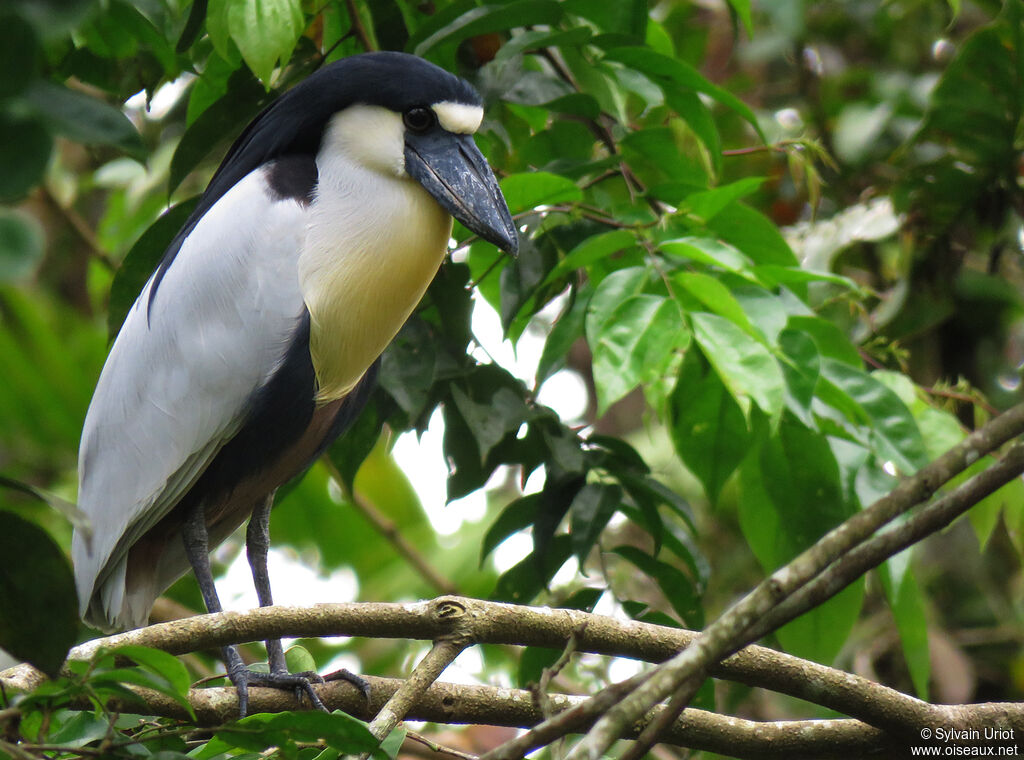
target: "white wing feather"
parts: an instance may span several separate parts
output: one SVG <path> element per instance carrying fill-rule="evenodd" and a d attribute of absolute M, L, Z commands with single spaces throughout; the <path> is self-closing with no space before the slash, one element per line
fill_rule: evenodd
<path fill-rule="evenodd" d="M 71 548 L 83 615 L 95 594 L 100 595 L 103 616 L 112 627 L 139 623 L 123 610 L 127 549 L 172 509 L 217 453 L 243 423 L 248 399 L 275 372 L 304 307 L 296 269 L 306 230 L 305 208 L 295 200 L 274 197 L 261 168 L 248 175 L 217 201 L 186 238 L 149 307 L 150 281 L 129 313 L 104 366 L 85 421 L 79 459 L 79 505 L 93 523 L 90 542 L 77 531 Z"/>

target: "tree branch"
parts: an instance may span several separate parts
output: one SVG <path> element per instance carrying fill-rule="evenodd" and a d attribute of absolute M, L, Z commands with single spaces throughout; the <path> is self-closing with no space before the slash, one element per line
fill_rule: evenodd
<path fill-rule="evenodd" d="M 461 638 L 448 638 L 437 641 L 416 667 L 411 677 L 407 679 L 375 716 L 370 725 L 370 730 L 377 739 L 383 740 L 409 712 L 412 707 L 445 670 L 468 645 L 468 640 Z"/>
<path fill-rule="evenodd" d="M 73 659 L 87 659 L 99 649 L 130 643 L 160 648 L 175 654 L 277 636 L 346 635 L 437 640 L 446 637 L 467 637 L 475 643 L 512 644 L 563 648 L 575 633 L 577 651 L 660 662 L 695 640 L 693 632 L 569 610 L 535 608 L 445 596 L 436 600 L 411 604 L 326 604 L 308 608 L 274 607 L 193 617 L 91 641 L 72 650 Z M 961 729 L 995 726 L 1024 732 L 1024 705 L 1008 704 L 934 706 L 856 676 L 753 645 L 720 663 L 714 674 L 799 697 L 843 711 L 870 715 L 874 720 L 891 713 L 889 733 L 858 720 L 757 723 L 687 708 L 658 740 L 749 758 L 860 756 L 891 753 L 911 727 L 942 726 Z M 408 719 L 536 728 L 486 755 L 487 760 L 508 760 L 569 733 L 582 731 L 649 676 L 647 672 L 606 688 L 591 698 L 549 694 L 545 708 L 553 713 L 549 721 L 528 691 L 436 683 L 420 691 L 403 711 Z M 353 685 L 338 681 L 315 686 L 327 705 L 371 720 L 405 681 L 366 677 L 372 688 L 369 704 Z M 237 718 L 237 696 L 234 688 L 206 688 L 189 692 L 199 726 L 216 726 Z M 142 703 L 110 702 L 110 710 L 187 719 L 182 706 L 166 695 L 136 689 Z M 269 712 L 300 708 L 291 692 L 252 687 L 249 701 L 252 712 Z M 26 664 L 0 673 L 0 683 L 9 690 L 28 691 L 39 685 L 46 677 Z M 644 723 L 629 727 L 628 736 L 635 736 Z M 664 710 L 660 707 L 650 715 L 654 719 Z M 94 707 L 83 701 L 81 710 Z"/>
<path fill-rule="evenodd" d="M 855 720 L 755 722 L 689 708 L 669 729 L 663 740 L 671 744 L 724 753 L 741 758 L 849 757 L 891 752 L 897 745 L 881 731 Z M 543 718 L 527 690 L 442 683 L 433 683 L 411 707 L 408 719 L 455 724 L 480 724 L 513 727 L 529 727 Z M 368 704 L 353 685 L 339 681 L 318 686 L 318 693 L 330 710 L 339 709 L 366 720 L 406 683 L 401 680 L 365 676 L 373 696 Z M 212 728 L 237 719 L 237 693 L 231 686 L 192 690 L 188 696 L 198 726 Z M 187 721 L 193 721 L 181 704 L 167 695 L 140 687 L 127 686 L 138 698 L 111 698 L 105 705 L 113 713 L 137 713 Z M 260 687 L 250 687 L 250 708 L 252 712 L 279 712 L 299 707 L 289 691 Z M 560 715 L 589 701 L 583 697 L 552 693 L 552 708 Z M 96 709 L 84 696 L 74 707 L 84 710 Z M 584 731 L 593 718 L 579 726 Z"/>
<path fill-rule="evenodd" d="M 698 634 L 687 630 L 617 619 L 576 610 L 556 610 L 482 601 L 459 597 L 440 597 L 434 600 L 409 604 L 373 603 L 324 604 L 308 608 L 278 606 L 190 617 L 95 640 L 72 649 L 68 659 L 87 660 L 101 647 L 110 648 L 126 644 L 155 647 L 176 655 L 238 643 L 284 637 L 313 637 L 337 635 L 434 640 L 464 629 L 474 642 L 564 649 L 575 631 L 577 651 L 661 663 L 689 645 Z M 801 698 L 846 714 L 869 715 L 873 723 L 890 714 L 902 715 L 911 726 L 937 717 L 929 704 L 862 678 L 760 646 L 750 646 L 720 663 L 712 672 L 715 676 Z M 46 678 L 29 665 L 21 665 L 0 673 L 0 684 L 15 690 L 29 691 Z M 456 619 L 449 615 L 452 602 L 466 611 Z"/>
<path fill-rule="evenodd" d="M 921 741 L 896 738 L 877 728 L 852 719 L 759 722 L 724 716 L 702 710 L 686 709 L 659 740 L 666 743 L 725 754 L 732 757 L 770 760 L 785 758 L 804 758 L 848 760 L 852 757 L 892 757 L 906 752 L 907 744 Z M 407 718 L 440 723 L 526 727 L 534 725 L 544 717 L 528 691 L 522 690 L 439 682 L 432 684 L 412 706 Z M 368 703 L 354 686 L 341 680 L 316 687 L 326 705 L 368 720 L 403 686 L 403 680 L 364 676 L 370 685 L 372 697 Z M 1018 705 L 993 705 L 944 706 L 934 725 L 1024 729 L 1024 713 Z M 194 725 L 212 728 L 237 719 L 237 693 L 232 686 L 192 690 L 187 697 L 196 715 Z M 139 687 L 129 686 L 138 699 L 112 698 L 105 705 L 110 712 L 137 713 L 194 722 L 179 702 L 164 694 Z M 299 708 L 289 691 L 253 686 L 249 692 L 252 712 L 278 712 Z M 552 694 L 550 700 L 557 717 L 593 702 L 586 697 Z M 84 710 L 96 709 L 84 696 L 75 707 Z M 480 759 L 511 757 L 493 751 Z M 594 717 L 579 724 L 579 730 L 587 729 Z M 657 707 L 651 717 L 659 716 L 664 708 Z M 637 736 L 639 725 L 626 735 Z M 960 746 L 980 745 L 964 740 Z"/>
<path fill-rule="evenodd" d="M 838 526 L 784 567 L 778 570 L 732 607 L 695 639 L 690 647 L 658 667 L 644 683 L 608 711 L 569 755 L 570 760 L 599 760 L 611 745 L 656 704 L 674 693 L 676 704 L 685 703 L 715 662 L 746 643 L 759 620 L 817 576 L 827 567 L 896 517 L 928 499 L 942 486 L 980 458 L 1024 431 L 1024 404 L 1020 404 L 969 435 L 959 444 L 903 481 L 887 495 Z"/>

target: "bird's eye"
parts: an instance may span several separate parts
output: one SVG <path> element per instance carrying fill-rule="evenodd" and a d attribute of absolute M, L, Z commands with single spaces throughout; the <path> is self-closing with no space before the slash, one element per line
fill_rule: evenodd
<path fill-rule="evenodd" d="M 436 121 L 436 116 L 432 110 L 424 107 L 413 107 L 404 113 L 403 120 L 406 127 L 415 132 L 424 132 L 432 127 Z"/>

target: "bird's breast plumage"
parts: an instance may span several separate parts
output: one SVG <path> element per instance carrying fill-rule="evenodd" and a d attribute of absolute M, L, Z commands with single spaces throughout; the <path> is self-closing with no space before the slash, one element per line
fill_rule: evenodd
<path fill-rule="evenodd" d="M 303 297 L 310 315 L 310 350 L 319 388 L 318 401 L 323 404 L 347 395 L 396 334 L 421 298 L 445 256 L 453 220 L 421 186 L 410 178 L 377 171 L 341 152 L 322 154 L 318 159 L 319 181 L 309 212 L 306 240 L 298 265 Z"/>

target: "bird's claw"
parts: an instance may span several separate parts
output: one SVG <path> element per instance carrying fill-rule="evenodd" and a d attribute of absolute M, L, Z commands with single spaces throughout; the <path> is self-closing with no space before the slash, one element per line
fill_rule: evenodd
<path fill-rule="evenodd" d="M 328 674 L 322 678 L 322 682 L 338 681 L 340 680 L 348 682 L 357 688 L 368 703 L 371 694 L 369 683 L 361 677 L 345 669 L 340 669 Z"/>
<path fill-rule="evenodd" d="M 326 680 L 314 671 L 308 671 L 299 673 L 254 671 L 244 667 L 231 670 L 228 675 L 238 694 L 240 718 L 246 716 L 248 709 L 248 685 L 263 686 L 273 688 L 293 690 L 297 701 L 301 703 L 303 695 L 307 698 L 314 709 L 330 712 L 316 693 L 313 684 L 322 684 Z"/>

